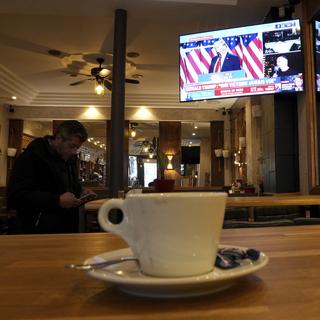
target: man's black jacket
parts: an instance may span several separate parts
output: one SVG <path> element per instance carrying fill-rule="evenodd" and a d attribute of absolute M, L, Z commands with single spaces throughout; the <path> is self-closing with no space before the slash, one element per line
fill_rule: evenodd
<path fill-rule="evenodd" d="M 78 178 L 75 161 L 64 161 L 59 154 L 54 151 L 48 142 L 50 138 L 49 136 L 42 138 L 38 138 L 31 142 L 24 152 L 17 158 L 9 180 L 7 191 L 7 204 L 9 208 L 17 209 L 21 227 L 23 233 L 48 233 L 77 232 L 78 228 L 78 208 L 64 209 L 59 206 L 59 196 L 67 191 L 73 192 L 77 198 L 80 196 L 81 188 Z M 69 174 L 71 185 L 66 185 L 65 176 L 61 173 L 62 169 Z M 66 190 L 71 187 L 72 190 Z"/>

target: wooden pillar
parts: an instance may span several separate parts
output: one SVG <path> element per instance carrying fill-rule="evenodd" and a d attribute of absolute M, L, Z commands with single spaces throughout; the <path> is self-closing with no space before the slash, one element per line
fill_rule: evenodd
<path fill-rule="evenodd" d="M 246 147 L 244 146 L 241 147 L 239 141 L 241 140 L 238 138 L 242 137 L 246 139 L 246 116 L 245 107 L 242 105 L 248 103 L 243 100 L 243 104 L 239 107 L 231 109 L 230 119 L 231 145 L 231 151 L 235 152 L 231 154 L 231 179 L 233 183 L 236 179 L 240 179 L 246 182 L 247 169 L 245 164 L 246 160 Z M 237 159 L 243 164 L 240 166 L 236 165 L 234 162 L 236 159 L 234 154 L 235 153 L 238 153 Z"/>
<path fill-rule="evenodd" d="M 210 123 L 211 129 L 211 156 L 212 154 L 211 161 L 211 185 L 220 187 L 224 185 L 224 159 L 221 153 L 221 157 L 217 157 L 214 150 L 219 149 L 223 150 L 224 146 L 224 121 L 213 121 Z"/>
<path fill-rule="evenodd" d="M 169 154 L 173 155 L 172 163 L 173 167 L 173 170 L 165 170 L 164 173 L 166 178 L 171 178 L 176 180 L 176 186 L 180 185 L 180 176 L 181 154 L 181 122 L 171 121 L 160 121 L 159 124 L 159 150 L 161 154 L 165 156 Z M 167 159 L 165 159 L 165 163 L 167 163 Z"/>
<path fill-rule="evenodd" d="M 10 176 L 13 165 L 16 158 L 21 152 L 22 143 L 23 129 L 23 120 L 19 119 L 10 119 L 9 122 L 9 129 L 8 144 L 8 148 L 14 148 L 18 151 L 16 151 L 16 155 L 13 157 L 7 157 L 7 180 L 8 182 Z"/>
<path fill-rule="evenodd" d="M 305 91 L 303 95 L 299 95 L 298 100 L 298 107 L 299 119 L 304 119 L 299 121 L 299 136 L 300 140 L 299 151 L 301 155 L 301 163 L 306 163 L 306 172 L 300 166 L 300 191 L 303 193 L 308 193 L 317 186 L 318 191 L 320 189 L 319 184 L 317 161 L 317 141 L 320 137 L 317 137 L 317 124 L 316 101 L 315 85 L 314 52 L 312 26 L 312 18 L 319 9 L 318 1 L 304 0 L 296 7 L 296 12 L 301 21 L 302 37 L 304 52 L 304 85 Z"/>

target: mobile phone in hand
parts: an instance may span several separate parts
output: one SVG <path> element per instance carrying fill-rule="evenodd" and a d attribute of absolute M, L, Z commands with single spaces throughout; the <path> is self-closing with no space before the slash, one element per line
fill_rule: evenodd
<path fill-rule="evenodd" d="M 97 197 L 93 194 L 87 193 L 89 194 L 86 194 L 81 197 L 80 196 L 80 200 L 85 201 L 83 202 L 90 201 L 96 198 Z"/>

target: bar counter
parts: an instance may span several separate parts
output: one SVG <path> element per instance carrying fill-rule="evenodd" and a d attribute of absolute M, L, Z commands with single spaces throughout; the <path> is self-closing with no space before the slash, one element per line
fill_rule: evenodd
<path fill-rule="evenodd" d="M 230 208 L 235 207 L 244 207 L 248 208 L 248 221 L 254 221 L 254 207 L 279 206 L 305 206 L 320 205 L 320 195 L 312 195 L 290 194 L 274 194 L 276 195 L 264 196 L 237 196 L 227 197 L 226 203 L 226 207 Z M 101 206 L 107 199 L 98 199 L 85 204 L 85 210 L 98 211 Z"/>
<path fill-rule="evenodd" d="M 231 288 L 206 296 L 178 299 L 154 299 L 131 296 L 119 291 L 114 287 L 102 281 L 94 279 L 81 272 L 65 269 L 65 264 L 82 262 L 89 257 L 105 252 L 126 247 L 125 243 L 117 237 L 109 233 L 80 234 L 0 236 L 0 311 L 1 319 L 78 319 L 88 320 L 107 319 L 154 319 L 228 319 L 247 320 L 252 319 L 267 320 L 318 320 L 320 313 L 320 226 L 299 226 L 293 227 L 234 229 L 223 230 L 221 243 L 231 245 L 251 247 L 261 250 L 269 256 L 269 264 L 253 274 L 241 278 Z"/>
<path fill-rule="evenodd" d="M 226 203 L 226 207 L 252 207 L 275 206 L 301 206 L 320 205 L 320 195 L 310 195 L 292 194 L 294 195 L 286 194 L 283 195 L 279 194 L 278 195 L 262 196 L 249 196 L 247 197 L 243 196 L 239 196 L 227 197 Z M 105 199 L 100 199 L 89 202 L 85 204 L 86 210 L 98 210 L 103 203 L 108 200 L 107 198 Z"/>

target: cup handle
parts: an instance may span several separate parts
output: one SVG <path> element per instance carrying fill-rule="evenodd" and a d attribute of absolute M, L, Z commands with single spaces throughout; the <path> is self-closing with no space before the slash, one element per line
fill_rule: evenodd
<path fill-rule="evenodd" d="M 109 219 L 109 212 L 113 209 L 120 209 L 123 213 L 124 217 L 126 214 L 126 212 L 124 204 L 125 200 L 123 199 L 111 199 L 107 201 L 100 207 L 98 215 L 98 221 L 101 227 L 106 231 L 108 231 L 126 238 L 125 231 L 126 219 L 124 219 L 118 224 L 113 224 Z"/>

